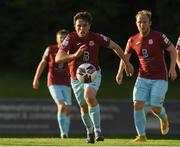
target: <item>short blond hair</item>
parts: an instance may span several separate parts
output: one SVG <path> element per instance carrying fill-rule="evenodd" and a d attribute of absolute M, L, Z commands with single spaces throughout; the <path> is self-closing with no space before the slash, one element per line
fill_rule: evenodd
<path fill-rule="evenodd" d="M 150 12 L 152 11 L 146 10 L 140 10 L 142 11 L 138 11 L 138 12 L 135 17 L 136 17 L 136 20 L 139 15 L 144 15 L 148 16 L 149 20 L 151 20 L 152 13 Z"/>

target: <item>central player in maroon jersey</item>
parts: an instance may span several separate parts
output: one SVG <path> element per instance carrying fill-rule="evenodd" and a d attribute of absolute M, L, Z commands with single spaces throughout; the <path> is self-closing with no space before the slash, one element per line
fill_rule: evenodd
<path fill-rule="evenodd" d="M 82 120 L 87 130 L 87 143 L 94 143 L 94 134 L 95 132 L 96 141 L 103 141 L 104 139 L 101 129 L 101 123 L 100 125 L 101 120 L 100 115 L 100 107 L 97 101 L 96 96 L 98 90 L 100 85 L 101 79 L 101 71 L 99 63 L 99 52 L 102 47 L 109 48 L 113 49 L 116 54 L 123 60 L 126 65 L 126 69 L 131 75 L 133 72 L 133 68 L 131 64 L 127 60 L 122 50 L 119 45 L 114 42 L 109 38 L 101 34 L 89 32 L 91 25 L 92 21 L 92 17 L 90 13 L 86 12 L 78 12 L 74 17 L 74 22 L 75 32 L 70 33 L 66 38 L 63 43 L 63 47 L 59 50 L 56 56 L 56 62 L 60 63 L 63 62 L 69 62 L 69 65 L 71 77 L 71 84 L 77 100 L 80 107 Z M 91 63 L 96 67 L 97 71 L 97 75 L 96 80 L 91 83 L 86 83 L 84 84 L 79 82 L 76 77 L 76 71 L 78 66 L 83 63 Z"/>
<path fill-rule="evenodd" d="M 164 136 L 168 133 L 169 129 L 169 125 L 167 115 L 163 104 L 165 97 L 166 92 L 168 88 L 168 75 L 171 80 L 175 80 L 177 75 L 175 70 L 176 62 L 176 51 L 174 46 L 164 34 L 150 29 L 151 23 L 151 11 L 143 10 L 138 12 L 136 16 L 136 23 L 139 33 L 131 37 L 128 41 L 125 51 L 126 55 L 129 59 L 134 51 L 138 56 L 140 64 L 139 72 L 138 77 L 135 84 L 133 93 L 134 109 L 134 120 L 136 129 L 138 135 L 134 142 L 139 141 L 146 141 L 145 125 L 146 119 L 144 109 L 144 105 L 146 104 L 150 105 L 153 113 L 160 119 L 161 128 L 161 132 Z M 170 53 L 170 65 L 169 74 L 167 71 L 165 62 L 164 57 L 164 49 Z M 120 85 L 122 81 L 124 66 L 122 61 L 120 65 L 119 71 L 116 78 L 117 81 Z"/>

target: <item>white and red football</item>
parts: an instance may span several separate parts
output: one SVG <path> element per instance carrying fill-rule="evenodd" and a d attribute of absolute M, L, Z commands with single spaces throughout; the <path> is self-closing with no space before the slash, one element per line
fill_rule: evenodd
<path fill-rule="evenodd" d="M 77 79 L 82 83 L 89 83 L 93 82 L 96 78 L 97 71 L 96 70 L 95 66 L 89 63 L 85 63 L 81 64 L 77 69 L 76 74 Z"/>

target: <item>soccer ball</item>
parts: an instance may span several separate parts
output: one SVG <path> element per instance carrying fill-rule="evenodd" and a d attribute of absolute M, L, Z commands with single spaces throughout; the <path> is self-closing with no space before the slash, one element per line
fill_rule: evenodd
<path fill-rule="evenodd" d="M 91 65 L 93 64 L 88 63 L 84 63 L 82 64 L 77 68 L 76 75 L 77 79 L 82 83 L 89 83 L 93 82 L 96 78 L 97 71 L 96 70 L 95 66 Z"/>

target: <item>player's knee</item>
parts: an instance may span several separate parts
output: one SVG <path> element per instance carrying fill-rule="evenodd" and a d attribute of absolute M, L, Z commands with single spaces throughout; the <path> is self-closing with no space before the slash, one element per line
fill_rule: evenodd
<path fill-rule="evenodd" d="M 95 99 L 96 97 L 96 90 L 93 88 L 89 87 L 85 89 L 84 92 L 84 97 L 87 99 Z"/>
<path fill-rule="evenodd" d="M 57 107 L 59 112 L 62 112 L 65 106 L 65 103 L 62 101 L 61 101 L 57 103 Z"/>
<path fill-rule="evenodd" d="M 89 105 L 85 104 L 81 106 L 80 105 L 80 109 L 81 113 L 88 113 L 88 106 Z"/>
<path fill-rule="evenodd" d="M 89 88 L 85 90 L 84 96 L 86 101 L 88 105 L 88 106 L 92 107 L 97 105 L 96 95 L 96 91 L 95 93 L 94 89 Z"/>
<path fill-rule="evenodd" d="M 64 109 L 66 114 L 69 115 L 71 113 L 71 109 L 70 106 L 65 105 Z"/>
<path fill-rule="evenodd" d="M 96 98 L 94 98 L 89 97 L 85 99 L 87 100 L 86 101 L 88 105 L 88 106 L 93 107 L 97 105 L 97 101 Z"/>
<path fill-rule="evenodd" d="M 136 110 L 140 110 L 144 108 L 144 102 L 135 101 L 134 104 L 134 109 Z"/>

